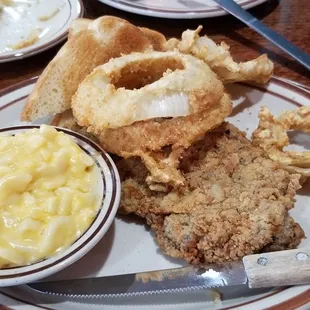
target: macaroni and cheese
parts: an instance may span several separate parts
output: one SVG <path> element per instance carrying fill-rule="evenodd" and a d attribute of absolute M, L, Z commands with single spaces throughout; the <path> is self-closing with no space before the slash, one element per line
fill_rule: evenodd
<path fill-rule="evenodd" d="M 68 248 L 77 238 L 83 234 L 93 221 L 98 211 L 100 203 L 95 185 L 99 173 L 93 159 L 88 155 L 76 144 L 72 138 L 50 126 L 43 125 L 38 129 L 33 129 L 13 136 L 1 135 L 0 137 L 0 268 L 19 266 L 30 264 L 51 256 Z"/>

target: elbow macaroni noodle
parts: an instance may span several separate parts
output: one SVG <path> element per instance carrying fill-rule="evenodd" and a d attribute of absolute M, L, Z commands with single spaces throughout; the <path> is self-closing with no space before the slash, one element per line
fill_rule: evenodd
<path fill-rule="evenodd" d="M 83 234 L 91 224 L 99 209 L 98 196 L 94 188 L 95 180 L 95 164 L 93 159 L 89 156 L 76 144 L 72 138 L 50 126 L 42 125 L 39 129 L 35 129 L 12 136 L 0 135 L 0 210 L 1 214 L 0 225 L 0 268 L 19 266 L 30 264 L 51 256 L 64 250 Z"/>

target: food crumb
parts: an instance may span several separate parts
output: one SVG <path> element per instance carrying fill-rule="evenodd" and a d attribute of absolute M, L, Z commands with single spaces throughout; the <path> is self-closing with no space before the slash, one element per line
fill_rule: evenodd
<path fill-rule="evenodd" d="M 5 6 L 10 6 L 14 5 L 14 4 L 13 0 L 0 0 L 0 4 L 1 4 Z"/>
<path fill-rule="evenodd" d="M 220 293 L 215 290 L 212 290 L 211 293 L 212 298 L 214 303 L 218 304 L 222 302 Z"/>
<path fill-rule="evenodd" d="M 43 15 L 38 17 L 38 20 L 41 21 L 46 21 L 52 18 L 58 14 L 62 9 L 64 5 L 61 5 L 63 6 L 57 8 L 49 14 L 47 15 Z"/>
<path fill-rule="evenodd" d="M 31 31 L 31 33 L 29 35 L 26 39 L 21 41 L 14 45 L 13 45 L 8 46 L 14 50 L 16 50 L 24 48 L 30 46 L 34 44 L 39 40 L 38 31 L 36 28 L 35 30 Z"/>

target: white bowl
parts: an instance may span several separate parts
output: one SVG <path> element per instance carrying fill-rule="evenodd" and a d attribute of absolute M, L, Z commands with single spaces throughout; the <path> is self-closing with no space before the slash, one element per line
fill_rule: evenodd
<path fill-rule="evenodd" d="M 57 130 L 61 131 L 74 138 L 75 142 L 87 153 L 94 159 L 97 166 L 101 173 L 102 177 L 99 181 L 100 191 L 102 193 L 101 206 L 96 217 L 86 232 L 66 250 L 59 254 L 36 263 L 25 266 L 2 269 L 0 269 L 0 287 L 10 286 L 23 284 L 35 281 L 49 276 L 67 267 L 81 258 L 93 248 L 105 234 L 113 222 L 119 206 L 121 189 L 119 175 L 116 167 L 110 156 L 95 143 L 86 137 L 72 131 L 63 128 L 55 127 Z M 5 128 L 0 128 L 0 134 L 4 133 L 13 135 L 31 129 L 41 127 L 36 125 L 24 125 Z"/>

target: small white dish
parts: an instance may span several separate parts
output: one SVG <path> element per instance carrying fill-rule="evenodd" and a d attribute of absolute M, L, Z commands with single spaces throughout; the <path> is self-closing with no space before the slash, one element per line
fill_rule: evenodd
<path fill-rule="evenodd" d="M 119 0 L 98 0 L 101 2 L 115 8 L 137 14 L 148 16 L 165 18 L 176 19 L 184 19 L 207 18 L 225 15 L 229 14 L 221 8 L 212 0 L 171 0 L 167 1 L 159 0 Z M 267 1 L 268 0 L 235 0 L 243 9 L 248 9 Z"/>
<path fill-rule="evenodd" d="M 118 171 L 110 156 L 95 143 L 90 140 L 86 137 L 71 131 L 63 128 L 55 127 L 59 131 L 61 131 L 72 137 L 82 150 L 94 159 L 99 177 L 95 185 L 97 187 L 96 192 L 100 193 L 100 208 L 93 222 L 82 236 L 78 239 L 66 250 L 56 255 L 33 264 L 25 266 L 2 269 L 0 269 L 0 287 L 13 286 L 31 282 L 47 277 L 69 266 L 78 260 L 91 250 L 102 238 L 108 230 L 112 223 L 119 207 L 121 188 Z M 4 128 L 0 128 L 0 133 L 12 135 L 32 129 L 41 127 L 38 125 L 24 125 Z"/>
<path fill-rule="evenodd" d="M 0 63 L 13 61 L 35 55 L 52 47 L 64 40 L 67 36 L 69 28 L 73 20 L 83 16 L 84 9 L 82 0 L 11 0 L 9 4 L 0 8 L 1 27 L 0 28 Z"/>

